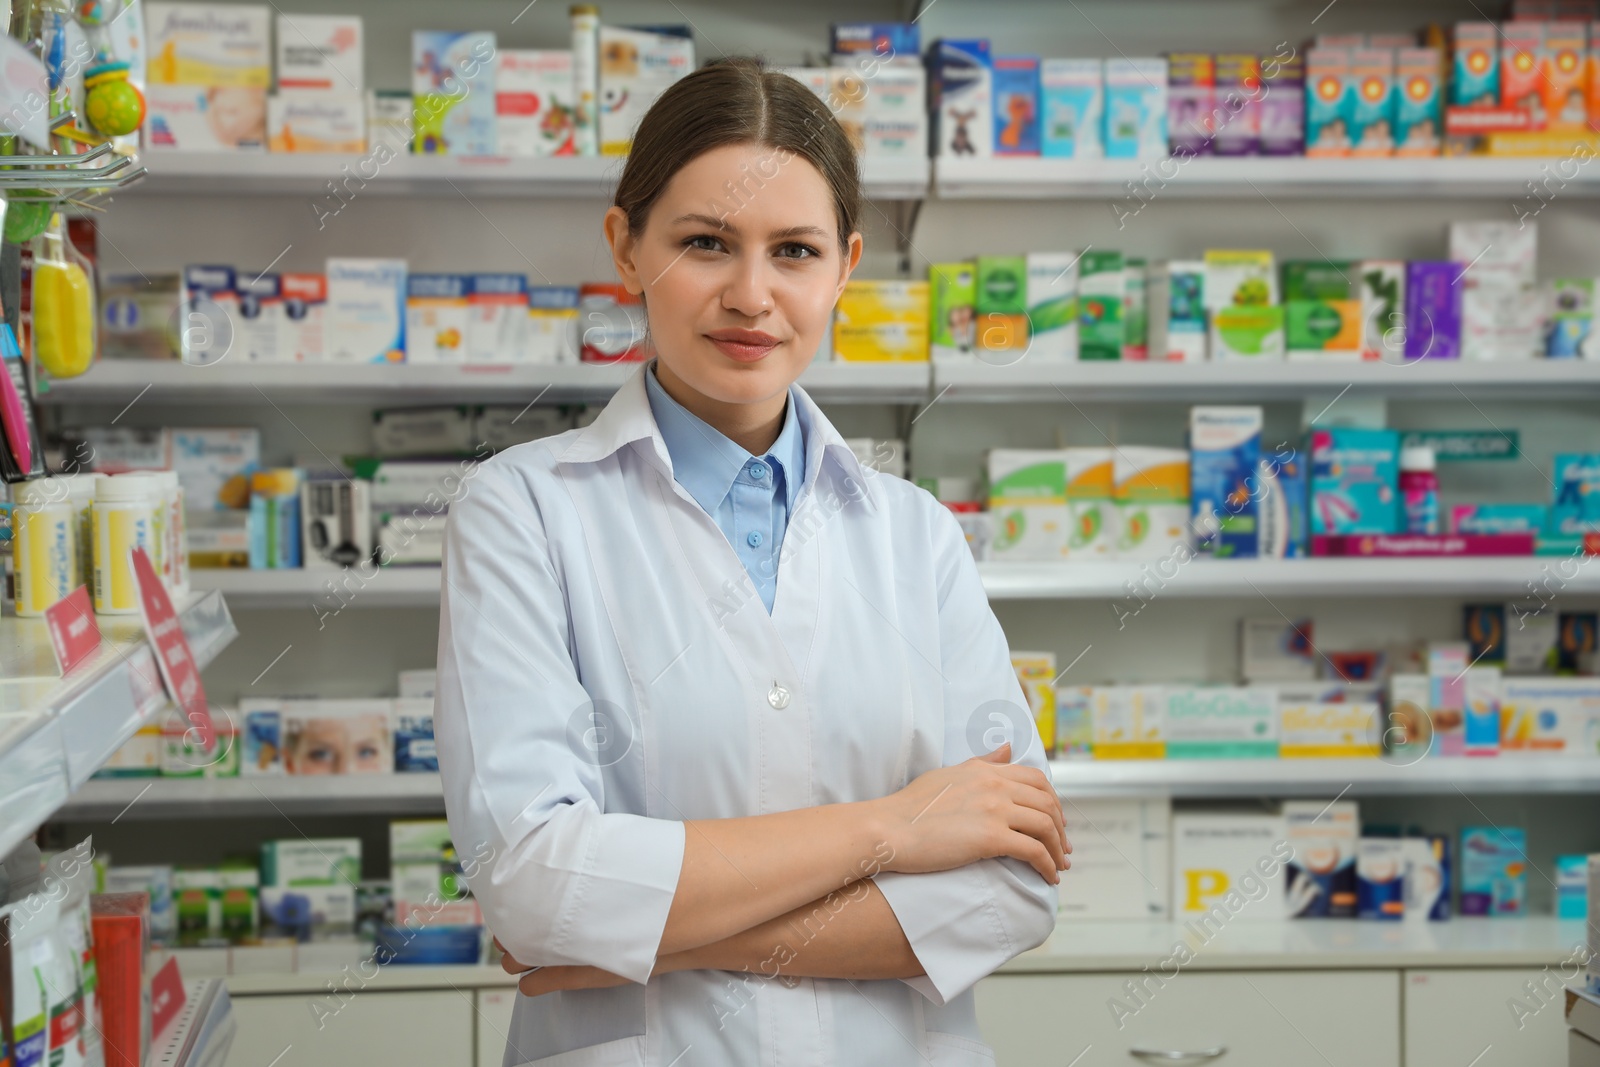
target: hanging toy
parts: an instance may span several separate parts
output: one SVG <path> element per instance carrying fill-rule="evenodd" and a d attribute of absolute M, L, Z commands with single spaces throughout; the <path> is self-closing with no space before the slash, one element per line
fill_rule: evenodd
<path fill-rule="evenodd" d="M 95 355 L 95 300 L 89 265 L 68 240 L 61 214 L 52 214 L 47 231 L 35 245 L 32 273 L 33 342 L 35 359 L 55 378 L 67 378 L 82 374 L 87 370 Z"/>
<path fill-rule="evenodd" d="M 112 52 L 106 27 L 108 22 L 103 0 L 85 0 L 77 7 L 77 19 L 95 48 L 95 62 L 84 73 L 85 118 L 94 131 L 105 137 L 121 136 L 135 132 L 143 123 L 146 111 L 145 97 L 130 80 L 130 63 L 116 59 Z"/>

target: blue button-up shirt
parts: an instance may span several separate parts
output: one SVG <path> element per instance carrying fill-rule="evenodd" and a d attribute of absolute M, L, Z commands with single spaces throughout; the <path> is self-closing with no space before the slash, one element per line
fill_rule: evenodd
<path fill-rule="evenodd" d="M 772 447 L 759 458 L 683 407 L 660 386 L 653 361 L 644 375 L 649 403 L 671 460 L 674 477 L 718 524 L 752 581 L 770 615 L 774 604 L 779 554 L 788 520 L 804 478 L 805 440 L 792 395 L 787 398 L 783 425 Z"/>

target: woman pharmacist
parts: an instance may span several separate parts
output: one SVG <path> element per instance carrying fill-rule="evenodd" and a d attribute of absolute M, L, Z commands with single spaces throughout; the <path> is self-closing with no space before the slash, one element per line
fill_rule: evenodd
<path fill-rule="evenodd" d="M 742 60 L 711 65 L 675 83 L 644 117 L 604 226 L 622 282 L 644 298 L 654 350 L 590 426 L 507 450 L 483 464 L 449 514 L 438 659 L 437 739 L 452 838 L 509 971 L 525 972 L 508 1039 L 506 1065 L 962 1065 L 994 1062 L 976 1024 L 972 985 L 1052 932 L 1068 844 L 1042 748 L 970 552 L 954 518 L 924 490 L 864 467 L 797 381 L 829 330 L 832 307 L 861 255 L 857 159 L 827 107 L 799 82 Z"/>

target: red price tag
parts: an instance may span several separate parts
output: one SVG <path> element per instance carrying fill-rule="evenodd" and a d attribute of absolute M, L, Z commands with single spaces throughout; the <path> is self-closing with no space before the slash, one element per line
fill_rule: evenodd
<path fill-rule="evenodd" d="M 140 591 L 140 610 L 147 635 L 152 643 L 160 671 L 170 696 L 196 733 L 200 747 L 209 754 L 215 743 L 215 733 L 198 667 L 194 660 L 186 637 L 167 592 L 144 549 L 137 546 L 131 550 L 133 569 Z"/>
<path fill-rule="evenodd" d="M 45 611 L 45 618 L 53 649 L 63 676 L 99 649 L 101 636 L 92 608 L 87 586 L 81 586 Z"/>
<path fill-rule="evenodd" d="M 178 967 L 177 958 L 169 959 L 152 978 L 151 991 L 152 1030 L 155 1035 L 162 1034 L 178 1015 L 186 1002 L 186 996 Z"/>

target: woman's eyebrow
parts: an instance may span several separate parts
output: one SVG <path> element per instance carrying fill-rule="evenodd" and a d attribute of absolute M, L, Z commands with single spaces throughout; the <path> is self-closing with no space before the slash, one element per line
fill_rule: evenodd
<path fill-rule="evenodd" d="M 698 213 L 689 213 L 674 218 L 674 224 L 697 223 L 723 231 L 736 236 L 740 235 L 737 227 L 731 224 L 727 216 L 719 217 Z M 800 225 L 770 232 L 767 239 L 776 242 L 802 237 L 826 238 L 830 232 L 818 226 Z"/>

